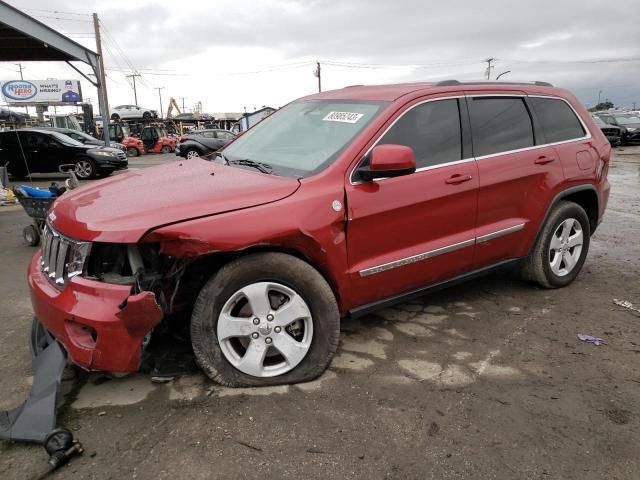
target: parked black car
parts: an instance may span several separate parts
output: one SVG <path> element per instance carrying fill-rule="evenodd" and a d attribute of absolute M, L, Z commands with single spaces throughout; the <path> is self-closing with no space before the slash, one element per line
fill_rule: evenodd
<path fill-rule="evenodd" d="M 84 132 L 81 132 L 77 130 L 63 128 L 51 127 L 42 127 L 49 131 L 54 131 L 68 136 L 77 141 L 86 145 L 91 145 L 100 147 L 105 145 L 104 141 L 96 138 Z M 111 146 L 119 149 L 126 152 L 126 148 L 123 144 L 115 142 L 111 142 Z"/>
<path fill-rule="evenodd" d="M 63 134 L 51 130 L 34 128 L 0 132 L 0 165 L 6 165 L 9 173 L 16 177 L 22 177 L 31 173 L 43 173 L 58 172 L 59 166 L 66 164 L 76 164 L 76 176 L 83 179 L 107 176 L 116 170 L 126 169 L 128 164 L 126 154 L 118 149 L 110 147 L 98 147 L 90 145 L 85 145 Z"/>
<path fill-rule="evenodd" d="M 176 155 L 188 158 L 198 157 L 212 153 L 221 148 L 236 137 L 233 133 L 222 129 L 208 129 L 193 131 L 181 137 L 180 138 L 175 151 Z"/>
<path fill-rule="evenodd" d="M 611 125 L 614 125 L 621 128 L 621 143 L 624 144 L 640 142 L 640 117 L 632 114 L 618 113 L 603 113 L 598 115 L 603 121 Z"/>
<path fill-rule="evenodd" d="M 616 146 L 620 145 L 621 141 L 622 134 L 622 130 L 620 127 L 604 122 L 600 117 L 596 115 L 592 115 L 593 119 L 596 124 L 601 130 L 612 146 Z"/>

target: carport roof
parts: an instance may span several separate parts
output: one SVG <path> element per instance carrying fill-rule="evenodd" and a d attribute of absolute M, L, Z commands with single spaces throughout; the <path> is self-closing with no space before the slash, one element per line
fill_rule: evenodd
<path fill-rule="evenodd" d="M 0 61 L 82 61 L 93 66 L 97 64 L 97 54 L 61 34 L 39 21 L 27 15 L 8 4 L 0 0 Z"/>

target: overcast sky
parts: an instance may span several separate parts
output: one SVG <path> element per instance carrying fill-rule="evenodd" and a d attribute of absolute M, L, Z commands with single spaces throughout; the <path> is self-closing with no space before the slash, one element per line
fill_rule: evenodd
<path fill-rule="evenodd" d="M 251 1 L 83 0 L 8 0 L 9 3 L 95 50 L 91 12 L 97 12 L 106 30 L 103 40 L 110 106 L 134 102 L 133 89 L 125 75 L 134 68 L 143 76 L 138 79 L 138 104 L 159 110 L 158 87 L 164 87 L 162 94 L 165 113 L 169 97 L 183 97 L 188 111 L 200 100 L 205 112 L 252 111 L 265 105 L 278 107 L 298 97 L 317 91 L 317 79 L 312 75 L 316 60 L 321 61 L 323 91 L 349 85 L 449 79 L 474 80 L 484 78 L 487 57 L 498 58 L 490 78 L 510 69 L 503 79 L 517 81 L 543 80 L 571 89 L 587 106 L 597 103 L 598 95 L 617 104 L 640 107 L 640 39 L 638 15 L 630 3 L 605 0 L 532 0 L 524 1 L 476 0 L 436 2 L 421 0 L 259 0 Z M 24 79 L 81 78 L 64 63 L 25 62 Z M 0 62 L 0 79 L 17 79 L 16 65 Z M 95 89 L 83 79 L 83 93 L 97 105 Z"/>

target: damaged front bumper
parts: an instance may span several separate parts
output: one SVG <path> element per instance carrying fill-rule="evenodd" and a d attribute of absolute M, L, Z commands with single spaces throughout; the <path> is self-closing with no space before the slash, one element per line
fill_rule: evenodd
<path fill-rule="evenodd" d="M 153 292 L 144 291 L 131 296 L 131 286 L 106 283 L 77 276 L 70 279 L 62 290 L 53 285 L 41 270 L 38 253 L 29 264 L 28 279 L 33 307 L 36 317 L 65 349 L 70 360 L 75 364 L 86 370 L 99 370 L 117 372 L 130 372 L 139 370 L 143 339 L 162 319 L 163 313 Z"/>

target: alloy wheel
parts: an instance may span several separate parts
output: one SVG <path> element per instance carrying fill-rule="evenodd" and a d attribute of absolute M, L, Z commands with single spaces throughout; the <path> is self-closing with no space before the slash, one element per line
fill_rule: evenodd
<path fill-rule="evenodd" d="M 574 269 L 580 258 L 584 241 L 584 236 L 582 227 L 579 221 L 573 218 L 567 218 L 557 227 L 552 236 L 549 248 L 549 264 L 552 271 L 555 275 L 562 277 L 567 275 Z"/>
<path fill-rule="evenodd" d="M 313 336 L 313 323 L 310 310 L 304 299 L 296 292 L 287 286 L 274 282 L 258 282 L 246 286 L 235 292 L 224 305 L 218 318 L 217 327 L 218 342 L 226 360 L 243 373 L 257 377 L 272 377 L 288 373 L 301 362 L 310 349 Z"/>
<path fill-rule="evenodd" d="M 186 157 L 187 159 L 191 159 L 200 157 L 200 154 L 195 150 L 189 150 L 187 153 Z"/>
<path fill-rule="evenodd" d="M 86 179 L 91 177 L 93 173 L 93 167 L 90 161 L 86 160 L 80 160 L 76 163 L 75 174 L 80 178 Z"/>

